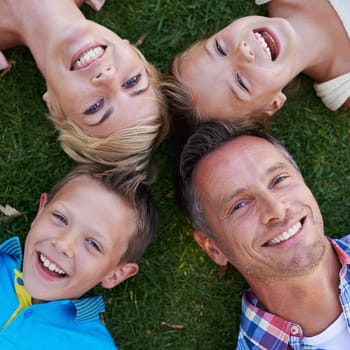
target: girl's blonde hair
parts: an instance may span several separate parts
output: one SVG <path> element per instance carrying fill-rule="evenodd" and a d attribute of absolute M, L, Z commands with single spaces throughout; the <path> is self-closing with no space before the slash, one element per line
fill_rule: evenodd
<path fill-rule="evenodd" d="M 85 164 L 98 163 L 105 165 L 112 171 L 116 168 L 123 168 L 140 172 L 147 169 L 154 150 L 165 138 L 168 134 L 169 124 L 165 99 L 162 93 L 160 85 L 160 74 L 154 66 L 147 61 L 141 53 L 135 46 L 131 46 L 145 63 L 151 85 L 156 95 L 156 100 L 159 105 L 159 114 L 150 116 L 139 124 L 117 131 L 105 138 L 99 138 L 87 134 L 75 123 L 65 117 L 62 109 L 56 101 L 55 106 L 48 116 L 59 132 L 59 140 L 62 148 L 70 157 L 79 163 Z"/>

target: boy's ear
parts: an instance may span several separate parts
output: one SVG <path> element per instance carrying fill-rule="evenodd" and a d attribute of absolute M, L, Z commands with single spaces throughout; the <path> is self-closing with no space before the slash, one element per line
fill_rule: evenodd
<path fill-rule="evenodd" d="M 134 263 L 127 263 L 120 266 L 118 266 L 101 281 L 101 285 L 105 288 L 111 289 L 125 280 L 137 274 L 139 267 L 138 269 L 138 264 Z"/>
<path fill-rule="evenodd" d="M 36 215 L 34 219 L 31 224 L 32 225 L 34 224 L 37 219 L 41 214 L 45 207 L 47 203 L 47 199 L 48 197 L 47 193 L 42 193 L 40 197 L 39 203 L 39 207 Z"/>
<path fill-rule="evenodd" d="M 228 260 L 226 257 L 217 246 L 212 237 L 211 237 L 204 233 L 200 231 L 194 231 L 193 234 L 194 238 L 196 241 L 212 260 L 217 264 L 221 266 L 226 266 L 228 262 Z"/>

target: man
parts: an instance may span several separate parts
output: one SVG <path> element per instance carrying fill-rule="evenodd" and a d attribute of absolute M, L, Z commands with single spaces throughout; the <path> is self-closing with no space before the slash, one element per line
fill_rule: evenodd
<path fill-rule="evenodd" d="M 238 340 L 237 349 L 348 349 L 350 342 L 350 294 L 348 265 L 350 267 L 350 237 L 332 241 L 324 235 L 323 220 L 318 204 L 307 186 L 297 165 L 288 152 L 274 139 L 257 128 L 243 128 L 221 122 L 213 122 L 203 126 L 188 140 L 181 155 L 180 172 L 184 201 L 194 228 L 194 238 L 214 262 L 223 266 L 230 263 L 241 273 L 251 288 L 244 294 L 242 302 L 242 316 Z"/>

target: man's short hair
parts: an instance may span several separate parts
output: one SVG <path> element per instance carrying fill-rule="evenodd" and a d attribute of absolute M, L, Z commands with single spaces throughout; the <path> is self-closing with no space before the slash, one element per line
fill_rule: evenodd
<path fill-rule="evenodd" d="M 290 163 L 300 172 L 299 168 L 295 161 L 287 150 L 274 138 L 265 132 L 261 126 L 257 125 L 251 125 L 218 121 L 213 121 L 201 125 L 198 129 L 187 141 L 183 149 L 180 159 L 180 164 L 179 168 L 180 176 L 180 187 L 182 204 L 190 219 L 194 229 L 212 236 L 213 232 L 206 221 L 199 194 L 193 183 L 193 174 L 194 170 L 200 161 L 210 153 L 221 147 L 225 144 L 241 136 L 253 136 L 261 138 L 273 144 Z"/>

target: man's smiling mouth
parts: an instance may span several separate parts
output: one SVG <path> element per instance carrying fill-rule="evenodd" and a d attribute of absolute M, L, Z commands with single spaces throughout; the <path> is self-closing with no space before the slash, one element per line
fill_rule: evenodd
<path fill-rule="evenodd" d="M 282 232 L 281 234 L 267 242 L 262 246 L 268 247 L 271 247 L 281 243 L 295 236 L 301 229 L 305 220 L 305 218 L 303 218 L 303 219 L 295 224 L 290 228 L 286 231 Z"/>
<path fill-rule="evenodd" d="M 255 37 L 266 54 L 270 60 L 275 61 L 278 56 L 279 52 L 279 48 L 274 38 L 268 31 L 261 29 L 257 29 L 253 31 Z"/>
<path fill-rule="evenodd" d="M 71 69 L 72 71 L 77 70 L 84 68 L 88 66 L 97 59 L 101 57 L 102 57 L 106 50 L 106 46 L 99 45 L 101 46 L 95 46 L 86 50 L 82 53 L 76 58 L 73 59 L 73 64 L 72 62 Z"/>

